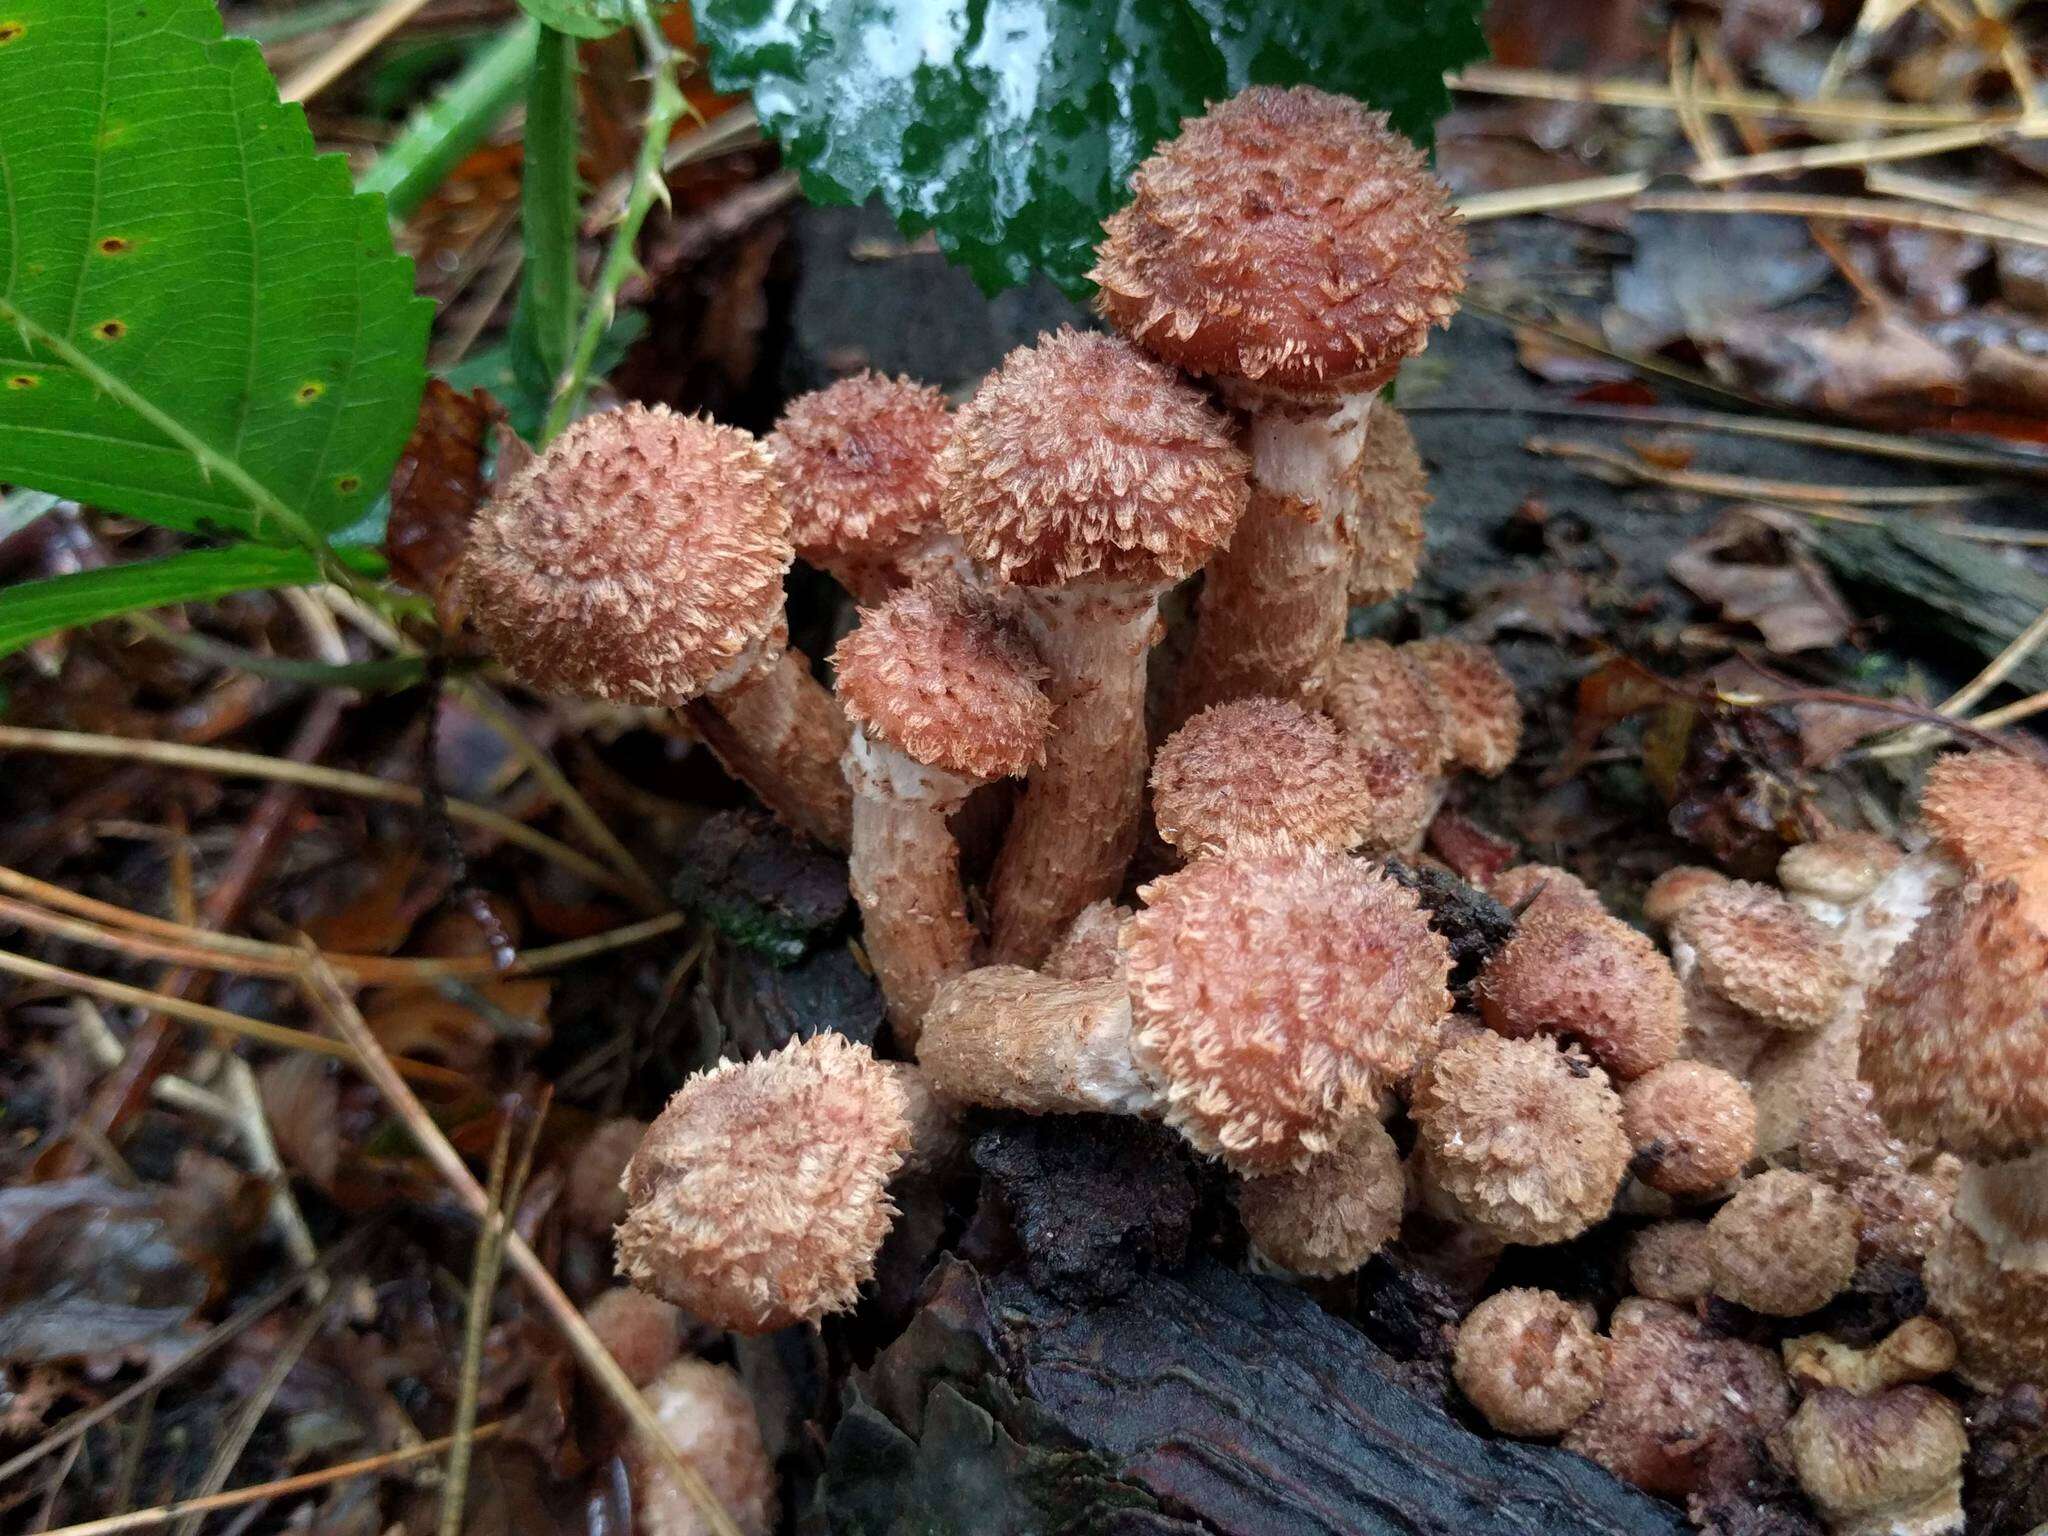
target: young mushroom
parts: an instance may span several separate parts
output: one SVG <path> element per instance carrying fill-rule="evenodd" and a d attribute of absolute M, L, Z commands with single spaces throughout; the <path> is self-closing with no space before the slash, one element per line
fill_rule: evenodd
<path fill-rule="evenodd" d="M 863 940 L 883 990 L 897 1041 L 911 1049 L 939 981 L 970 968 L 979 936 L 968 915 L 959 870 L 959 851 L 947 821 L 978 785 L 1023 773 L 1042 758 L 1052 710 L 1041 686 L 1047 672 L 1032 645 L 998 599 L 946 574 L 899 593 L 879 608 L 868 610 L 833 655 L 839 698 L 855 728 L 844 765 L 854 796 L 848 877 L 863 918 Z"/>
<path fill-rule="evenodd" d="M 1545 1038 L 1512 1040 L 1481 1031 L 1441 1049 L 1418 1075 L 1410 1103 L 1425 1191 L 1462 1220 L 1504 1243 L 1541 1245 L 1569 1240 L 1606 1218 L 1628 1170 L 1631 1152 L 1622 1124 L 1622 1105 L 1601 1068 Z"/>
<path fill-rule="evenodd" d="M 752 1398 L 734 1369 L 692 1357 L 675 1361 L 645 1386 L 643 1393 L 677 1453 L 697 1471 L 743 1536 L 768 1536 L 777 1528 L 778 1482 L 766 1450 Z M 701 1536 L 709 1529 L 702 1514 L 651 1449 L 633 1435 L 622 1449 L 633 1499 L 636 1536 Z"/>
<path fill-rule="evenodd" d="M 862 606 L 875 606 L 919 576 L 952 566 L 959 551 L 941 523 L 939 458 L 953 427 L 947 401 L 936 389 L 864 371 L 791 401 L 766 441 L 791 518 L 796 556 L 833 576 Z"/>
<path fill-rule="evenodd" d="M 1424 514 L 1430 502 L 1426 472 L 1406 418 L 1392 406 L 1381 401 L 1373 408 L 1363 452 L 1343 486 L 1353 500 L 1348 512 L 1353 545 L 1347 597 L 1351 604 L 1365 606 L 1381 603 L 1414 585 L 1424 548 Z"/>
<path fill-rule="evenodd" d="M 1450 759 L 1449 722 L 1445 706 L 1418 668 L 1411 665 L 1395 647 L 1374 639 L 1343 642 L 1332 660 L 1321 707 L 1341 729 L 1370 748 L 1398 751 L 1410 760 L 1417 775 L 1432 781 L 1440 779 Z"/>
<path fill-rule="evenodd" d="M 1247 496 L 1245 459 L 1231 441 L 1228 425 L 1202 395 L 1174 372 L 1116 337 L 1064 330 L 1012 353 L 959 413 L 944 459 L 944 520 L 973 559 L 1022 592 L 1031 634 L 1049 667 L 1053 725 L 1045 765 L 1034 773 L 1017 807 L 990 886 L 994 955 L 1003 962 L 1037 965 L 1083 906 L 1117 893 L 1139 833 L 1147 752 L 1143 699 L 1160 595 L 1202 565 L 1238 524 Z"/>
<path fill-rule="evenodd" d="M 1965 1529 L 1961 1499 L 1963 1462 L 1969 1447 L 1961 1413 L 1949 1400 L 1925 1386 L 1906 1386 L 1866 1396 L 1826 1387 L 1808 1397 L 1784 1428 L 1782 1439 L 1795 1476 L 1834 1536 L 1950 1536 Z"/>
<path fill-rule="evenodd" d="M 1672 928 L 1675 967 L 1683 977 L 1696 969 L 1709 989 L 1768 1029 L 1801 1032 L 1819 1029 L 1836 1017 L 1851 980 L 1829 930 L 1777 892 L 1749 882 L 1731 881 L 1698 894 L 1675 919 Z"/>
<path fill-rule="evenodd" d="M 1731 1074 L 1695 1061 L 1671 1061 L 1628 1083 L 1622 1091 L 1623 1125 L 1635 1153 L 1634 1172 L 1653 1189 L 1678 1197 L 1701 1197 L 1713 1193 L 1740 1175 L 1756 1148 L 1756 1109 L 1745 1086 Z"/>
<path fill-rule="evenodd" d="M 1858 1215 L 1846 1198 L 1821 1181 L 1791 1170 L 1771 1169 L 1745 1182 L 1709 1223 L 1709 1258 L 1716 1296 L 1770 1317 L 1796 1317 L 1816 1310 L 1846 1289 L 1857 1265 Z"/>
<path fill-rule="evenodd" d="M 763 1333 L 853 1306 L 896 1213 L 886 1189 L 911 1147 L 911 1105 L 896 1074 L 844 1036 L 826 1032 L 745 1063 L 723 1062 L 686 1080 L 658 1117 L 625 1172 L 628 1212 L 617 1233 L 618 1270 L 633 1283 L 709 1323 L 741 1333 Z"/>
<path fill-rule="evenodd" d="M 1308 851 L 1213 855 L 1141 889 L 1146 904 L 1121 931 L 1121 975 L 1095 981 L 1063 981 L 1009 966 L 973 971 L 942 986 L 926 1019 L 918 1055 L 937 1091 L 954 1100 L 1039 1113 L 1102 1111 L 1158 1115 L 1196 1147 L 1250 1176 L 1295 1171 L 1334 1149 L 1417 1059 L 1448 1006 L 1449 951 L 1407 891 L 1357 860 Z"/>
<path fill-rule="evenodd" d="M 1457 1332 L 1451 1368 L 1458 1387 L 1497 1431 L 1521 1438 L 1543 1438 L 1561 1435 L 1602 1397 L 1605 1381 L 1608 1345 L 1594 1331 L 1589 1309 L 1548 1291 L 1510 1288 L 1488 1297 L 1468 1314 Z"/>
<path fill-rule="evenodd" d="M 1419 839 L 1433 807 L 1432 787 L 1399 752 L 1364 747 L 1330 720 L 1285 700 L 1254 698 L 1214 706 L 1193 717 L 1167 740 L 1154 759 L 1151 782 L 1154 815 L 1161 837 L 1189 860 L 1228 850 L 1319 848 L 1338 853 L 1360 848 L 1379 854 L 1407 847 Z"/>
<path fill-rule="evenodd" d="M 1709 1259 L 1710 1243 L 1707 1222 L 1695 1220 L 1658 1221 L 1637 1231 L 1629 1240 L 1626 1259 L 1630 1284 L 1641 1297 L 1690 1307 L 1712 1294 L 1712 1273 Z"/>
<path fill-rule="evenodd" d="M 1399 1232 L 1407 1185 L 1399 1154 L 1389 1133 L 1376 1117 L 1359 1119 L 1337 1147 L 1316 1157 L 1299 1171 L 1243 1180 L 1237 1191 L 1236 1208 L 1255 1252 L 1265 1261 L 1294 1274 L 1321 1278 L 1353 1273 Z"/>
<path fill-rule="evenodd" d="M 1486 1025 L 1511 1039 L 1548 1034 L 1581 1046 L 1602 1067 L 1622 1082 L 1637 1078 L 1674 1057 L 1685 1022 L 1679 982 L 1665 958 L 1645 936 L 1594 905 L 1545 898 L 1523 914 L 1512 937 L 1486 961 L 1473 991 Z"/>
<path fill-rule="evenodd" d="M 1416 669 L 1441 703 L 1445 716 L 1450 763 L 1490 778 L 1500 775 L 1513 761 L 1521 744 L 1522 714 L 1513 683 L 1493 653 L 1484 647 L 1442 637 L 1411 642 L 1398 649 L 1402 660 Z"/>
<path fill-rule="evenodd" d="M 1850 907 L 1867 896 L 1904 860 L 1904 853 L 1893 840 L 1873 833 L 1850 832 L 1834 834 L 1792 847 L 1780 858 L 1776 872 L 1780 887 L 1793 903 L 1829 928 L 1838 928 L 1846 921 Z"/>
<path fill-rule="evenodd" d="M 536 691 L 683 710 L 706 744 L 788 825 L 834 848 L 846 847 L 851 800 L 837 766 L 848 732 L 837 706 L 787 642 L 781 581 L 793 558 L 789 520 L 764 449 L 745 432 L 657 407 L 630 406 L 589 416 L 571 426 L 477 514 L 458 575 L 469 615 L 506 668 Z"/>
<path fill-rule="evenodd" d="M 1183 720 L 1210 703 L 1263 694 L 1316 705 L 1345 625 L 1359 498 L 1346 492 L 1366 446 L 1371 402 L 1404 359 L 1422 350 L 1431 327 L 1448 321 L 1464 282 L 1465 243 L 1446 194 L 1414 147 L 1357 103 L 1316 89 L 1254 86 L 1187 123 L 1137 169 L 1132 202 L 1107 221 L 1094 272 L 1100 309 L 1112 324 L 1182 370 L 1214 380 L 1229 404 L 1246 416 L 1255 501 L 1227 552 L 1211 564 L 1175 717 Z"/>

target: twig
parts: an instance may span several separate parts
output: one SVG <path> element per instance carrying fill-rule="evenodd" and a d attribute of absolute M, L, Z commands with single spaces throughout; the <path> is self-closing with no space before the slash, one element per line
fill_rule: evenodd
<path fill-rule="evenodd" d="M 354 1062 L 357 1052 L 345 1042 L 196 1003 L 165 993 L 126 985 L 0 950 L 0 971 L 116 1003 L 146 1008 L 162 1015 L 281 1048 L 298 1050 Z M 446 1087 L 467 1088 L 470 1081 L 458 1072 L 406 1058 L 394 1058 L 398 1070 L 406 1076 Z"/>
<path fill-rule="evenodd" d="M 1989 492 L 1982 488 L 1965 486 L 1869 487 L 1816 484 L 1710 472 L 1664 469 L 1596 444 L 1533 436 L 1524 446 L 1533 454 L 1596 465 L 1629 482 L 1654 485 L 1720 497 L 1806 504 L 1858 506 L 1867 505 L 1925 506 L 1964 503 L 1983 499 Z"/>
<path fill-rule="evenodd" d="M 1959 720 L 1966 718 L 1973 706 L 2004 681 L 2048 638 L 2048 608 L 2040 614 L 1995 656 L 1977 675 L 1940 705 L 1939 714 Z M 1921 725 L 1871 749 L 1866 755 L 1877 760 L 1906 756 L 1932 748 L 1951 727 L 1945 722 L 1939 725 Z M 2018 714 L 1994 720 L 1993 715 L 2005 715 L 2004 711 L 1990 712 L 1971 723 L 1981 728 L 1995 728 L 2033 712 L 2025 709 Z"/>
<path fill-rule="evenodd" d="M 517 1199 L 516 1193 L 509 1193 L 506 1180 L 512 1132 L 512 1117 L 506 1114 L 494 1139 L 487 1189 L 488 1212 L 476 1239 L 465 1318 L 464 1346 L 452 1443 L 445 1470 L 437 1528 L 439 1536 L 459 1536 L 466 1495 L 484 1344 L 496 1292 L 504 1248 L 505 1212 Z M 533 1141 L 529 1139 L 525 1156 L 530 1156 Z"/>
<path fill-rule="evenodd" d="M 661 31 L 648 17 L 643 2 L 635 0 L 635 19 L 650 75 L 649 103 L 631 189 L 603 263 L 592 286 L 567 366 L 555 384 L 551 405 L 540 437 L 545 444 L 573 420 L 588 384 L 588 376 L 605 333 L 614 319 L 618 292 L 637 267 L 636 246 L 641 227 L 657 199 L 667 203 L 668 191 L 663 165 L 671 131 L 691 108 L 676 80 L 676 57 Z"/>
<path fill-rule="evenodd" d="M 1644 194 L 1633 206 L 1650 211 L 1769 214 L 1873 223 L 1973 236 L 2015 244 L 2048 248 L 2048 231 L 1987 216 L 1919 208 L 1897 200 L 1795 193 L 1704 192 L 1675 192 Z"/>
<path fill-rule="evenodd" d="M 119 1533 L 162 1525 L 186 1515 L 206 1514 L 229 1508 L 286 1497 L 436 1456 L 452 1447 L 452 1437 L 442 1437 L 345 1463 L 265 1483 L 118 1514 L 60 1528 L 46 1536 L 115 1536 Z M 505 1430 L 504 1422 L 477 1427 L 471 1437 L 474 1442 L 494 1438 Z"/>
<path fill-rule="evenodd" d="M 515 1230 L 506 1235 L 508 1257 L 586 1368 L 682 1488 L 716 1536 L 741 1536 L 736 1526 L 695 1469 L 682 1459 L 646 1400 L 609 1353 L 540 1258 Z M 488 1219 L 489 1203 L 485 1192 L 449 1141 L 411 1091 L 332 973 L 309 949 L 304 987 L 314 1005 L 360 1053 L 365 1071 L 460 1202 L 480 1221 Z"/>
<path fill-rule="evenodd" d="M 434 101 L 412 114 L 401 134 L 357 180 L 358 191 L 383 193 L 391 217 L 398 222 L 409 218 L 439 186 L 451 169 L 485 138 L 518 100 L 530 70 L 540 23 L 524 17 L 496 39 L 482 47 Z"/>
<path fill-rule="evenodd" d="M 1908 105 L 1881 101 L 1803 100 L 1762 92 L 1723 89 L 1693 95 L 1693 104 L 1702 111 L 1719 115 L 1750 114 L 1801 121 L 1850 123 L 1907 128 L 1943 127 L 1983 122 L 1983 115 L 1966 109 Z M 1664 84 L 1649 81 L 1609 80 L 1492 65 L 1475 65 L 1445 78 L 1452 90 L 1508 97 L 1675 111 L 1674 91 Z"/>
<path fill-rule="evenodd" d="M 302 1268 L 311 1269 L 318 1265 L 318 1248 L 293 1192 L 289 1175 L 280 1157 L 253 1070 L 241 1056 L 230 1054 L 223 1058 L 220 1070 L 230 1122 L 239 1133 L 252 1170 L 271 1185 L 270 1211 L 287 1253 Z M 316 1282 L 316 1299 L 322 1295 L 322 1286 Z"/>
<path fill-rule="evenodd" d="M 88 733 L 35 729 L 0 724 L 0 750 L 31 750 L 68 756 L 133 761 L 295 784 L 392 804 L 419 808 L 425 799 L 419 788 L 363 774 L 250 753 Z M 446 802 L 449 815 L 554 861 L 593 884 L 618 894 L 628 894 L 618 877 L 582 853 L 501 813 L 452 797 Z"/>
<path fill-rule="evenodd" d="M 290 77 L 279 88 L 280 99 L 287 102 L 306 102 L 323 91 L 424 7 L 428 0 L 387 0 L 378 10 L 360 21 L 310 64 Z"/>

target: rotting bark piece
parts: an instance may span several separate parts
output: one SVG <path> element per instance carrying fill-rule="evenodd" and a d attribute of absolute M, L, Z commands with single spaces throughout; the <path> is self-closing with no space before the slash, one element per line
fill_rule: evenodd
<path fill-rule="evenodd" d="M 679 904 L 701 916 L 732 942 L 783 965 L 794 961 L 844 919 L 852 904 L 843 863 L 796 841 L 767 817 L 747 810 L 713 814 L 691 835 L 680 857 L 673 892 Z"/>

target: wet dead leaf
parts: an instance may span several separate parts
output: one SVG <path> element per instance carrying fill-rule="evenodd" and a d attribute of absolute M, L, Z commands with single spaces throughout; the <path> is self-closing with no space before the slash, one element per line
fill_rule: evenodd
<path fill-rule="evenodd" d="M 483 467 L 486 440 L 496 409 L 482 389 L 464 396 L 438 378 L 431 378 L 422 401 L 418 421 L 393 474 L 385 546 L 394 579 L 433 600 L 446 625 L 446 589 L 467 540 L 470 519 L 486 494 Z"/>
<path fill-rule="evenodd" d="M 1790 538 L 1758 516 L 1739 509 L 1723 517 L 1713 530 L 1672 556 L 1667 567 L 1673 579 L 1718 608 L 1726 619 L 1755 626 L 1773 653 L 1789 654 L 1838 644 L 1848 637 L 1854 619 L 1829 578 Z"/>

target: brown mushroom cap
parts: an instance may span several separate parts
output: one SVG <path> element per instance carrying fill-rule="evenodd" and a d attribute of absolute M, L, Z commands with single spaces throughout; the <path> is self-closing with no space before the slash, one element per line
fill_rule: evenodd
<path fill-rule="evenodd" d="M 1546 1437 L 1561 1434 L 1599 1400 L 1604 1386 L 1607 1348 L 1588 1320 L 1587 1309 L 1547 1290 L 1507 1289 L 1484 1299 L 1464 1320 L 1457 1334 L 1452 1361 L 1453 1376 L 1462 1392 L 1497 1431 L 1518 1437 Z"/>
<path fill-rule="evenodd" d="M 1369 745 L 1399 751 L 1412 760 L 1418 773 L 1428 779 L 1440 774 L 1450 754 L 1446 709 L 1418 670 L 1408 664 L 1394 647 L 1373 639 L 1343 642 L 1332 661 L 1321 708 L 1349 735 Z"/>
<path fill-rule="evenodd" d="M 1962 1532 L 1964 1516 L 1960 1500 L 1963 1459 L 1969 1447 L 1960 1410 L 1929 1387 L 1906 1386 L 1863 1397 L 1838 1388 L 1823 1388 L 1807 1398 L 1785 1427 L 1782 1439 L 1797 1481 L 1834 1532 Z"/>
<path fill-rule="evenodd" d="M 1767 1437 L 1785 1423 L 1792 1409 L 1790 1388 L 1773 1352 L 1739 1340 L 1713 1336 L 1692 1312 L 1658 1301 L 1629 1297 L 1612 1313 L 1605 1391 L 1601 1401 L 1566 1432 L 1562 1445 L 1591 1459 L 1620 1478 L 1652 1493 L 1681 1497 L 1715 1483 L 1737 1485 L 1760 1470 L 1758 1455 Z"/>
<path fill-rule="evenodd" d="M 1678 916 L 1698 895 L 1728 883 L 1727 877 L 1714 870 L 1701 866 L 1680 865 L 1664 871 L 1652 881 L 1644 895 L 1643 916 L 1650 922 L 1664 928 L 1669 928 Z"/>
<path fill-rule="evenodd" d="M 1492 778 L 1511 765 L 1521 745 L 1522 715 L 1513 684 L 1491 649 L 1454 640 L 1438 638 L 1411 642 L 1399 648 L 1400 656 L 1420 671 L 1429 687 L 1435 690 L 1444 709 L 1451 760 L 1458 765 Z"/>
<path fill-rule="evenodd" d="M 861 614 L 860 626 L 842 640 L 833 657 L 838 695 L 850 718 L 864 731 L 919 762 L 972 778 L 995 779 L 1020 774 L 1042 760 L 1053 709 L 1040 685 L 1049 674 L 1034 647 L 997 598 L 950 576 L 930 579 Z"/>
<path fill-rule="evenodd" d="M 1769 1026 L 1798 1032 L 1821 1028 L 1833 1018 L 1851 981 L 1835 940 L 1826 928 L 1774 890 L 1748 882 L 1734 881 L 1699 894 L 1674 921 L 1674 936 L 1695 948 L 1700 976 L 1717 994 Z"/>
<path fill-rule="evenodd" d="M 1058 586 L 1077 581 L 1162 585 L 1189 575 L 1229 538 L 1247 502 L 1249 464 L 1234 442 L 1229 423 L 1202 394 L 1171 369 L 1114 336 L 1064 329 L 1011 353 L 957 415 L 954 432 L 942 458 L 944 520 L 971 556 L 1006 580 L 1027 586 Z"/>
<path fill-rule="evenodd" d="M 1731 1074 L 1697 1061 L 1668 1062 L 1628 1084 L 1622 1093 L 1625 1130 L 1636 1153 L 1635 1172 L 1646 1184 L 1664 1193 L 1680 1196 L 1705 1196 L 1739 1175 L 1756 1151 L 1757 1112 L 1746 1087 Z"/>
<path fill-rule="evenodd" d="M 1982 750 L 1939 758 L 1930 769 L 1921 802 L 1922 815 L 1944 848 L 1980 878 L 1995 880 L 2026 877 L 2036 886 L 2048 877 L 2048 768 L 2033 758 L 2015 753 Z"/>
<path fill-rule="evenodd" d="M 1345 477 L 1343 489 L 1350 506 L 1347 513 L 1353 544 L 1348 596 L 1355 606 L 1380 603 L 1411 587 L 1416 578 L 1425 542 L 1424 515 L 1430 501 L 1427 474 L 1406 418 L 1382 400 L 1373 406 L 1363 453 Z"/>
<path fill-rule="evenodd" d="M 1214 706 L 1195 716 L 1170 737 L 1155 757 L 1151 782 L 1159 834 L 1188 859 L 1228 850 L 1320 848 L 1339 853 L 1364 845 L 1380 852 L 1398 847 L 1419 833 L 1430 812 L 1430 786 L 1397 754 L 1370 750 L 1345 735 L 1331 720 L 1283 699 L 1251 698 Z"/>
<path fill-rule="evenodd" d="M 592 1129 L 570 1159 L 564 1179 L 564 1203 L 567 1214 L 586 1232 L 606 1237 L 625 1213 L 625 1196 L 621 1185 L 622 1173 L 645 1135 L 646 1123 L 630 1116 L 603 1121 Z"/>
<path fill-rule="evenodd" d="M 1776 870 L 1779 883 L 1786 891 L 1845 906 L 1866 896 L 1904 859 L 1904 852 L 1890 839 L 1874 833 L 1852 832 L 1835 834 L 1792 847 L 1780 859 Z"/>
<path fill-rule="evenodd" d="M 1962 1222 L 1950 1222 L 1927 1260 L 1924 1273 L 1930 1308 L 1951 1329 L 1959 1349 L 1961 1375 L 1972 1384 L 1986 1390 L 2028 1384 L 2048 1390 L 2048 1271 L 2005 1267 L 1994 1258 L 1982 1238 Z"/>
<path fill-rule="evenodd" d="M 1445 193 L 1414 146 L 1353 100 L 1311 89 L 1254 86 L 1190 121 L 1136 170 L 1133 202 L 1107 220 L 1094 271 L 1100 309 L 1119 327 L 1186 372 L 1256 382 L 1272 389 L 1319 395 L 1378 385 L 1402 360 L 1424 348 L 1430 327 L 1448 322 L 1464 284 L 1465 242 Z"/>
<path fill-rule="evenodd" d="M 630 1285 L 619 1285 L 602 1292 L 585 1310 L 584 1317 L 597 1337 L 635 1386 L 644 1386 L 680 1355 L 684 1332 L 684 1319 L 678 1308 Z"/>
<path fill-rule="evenodd" d="M 701 694 L 780 625 L 783 577 L 793 558 L 788 521 L 765 450 L 748 433 L 657 407 L 629 406 L 583 418 L 561 435 L 476 516 L 459 574 L 469 614 L 491 649 L 520 680 L 538 691 L 673 708 Z"/>
<path fill-rule="evenodd" d="M 744 1536 L 770 1536 L 777 1520 L 778 1482 L 764 1443 L 751 1395 L 733 1368 L 689 1357 L 667 1367 L 643 1392 L 679 1457 L 698 1474 Z M 700 1511 L 649 1446 L 633 1435 L 622 1448 L 634 1499 L 636 1528 L 640 1536 L 698 1536 L 709 1529 Z"/>
<path fill-rule="evenodd" d="M 828 1031 L 743 1064 L 725 1061 L 688 1079 L 667 1104 L 626 1171 L 629 1211 L 618 1231 L 618 1267 L 633 1283 L 716 1325 L 745 1333 L 765 1332 L 852 1306 L 896 1213 L 886 1189 L 910 1146 L 910 1126 L 902 1089 L 866 1048 Z"/>
<path fill-rule="evenodd" d="M 792 400 L 766 441 L 792 521 L 792 537 L 798 557 L 826 566 L 841 558 L 885 558 L 941 529 L 939 457 L 953 429 L 946 399 L 937 389 L 865 371 Z"/>
<path fill-rule="evenodd" d="M 1860 1074 L 1872 1085 L 1876 1106 L 1894 1132 L 1982 1162 L 2019 1156 L 2048 1144 L 2048 938 L 2029 916 L 2030 903 L 2016 884 L 1967 885 L 1943 892 L 1868 993 L 1862 1026 Z"/>
<path fill-rule="evenodd" d="M 1367 1117 L 1357 1122 L 1337 1148 L 1312 1160 L 1300 1171 L 1244 1180 L 1237 1194 L 1237 1209 L 1253 1247 L 1268 1261 L 1301 1276 L 1328 1277 L 1354 1272 L 1398 1233 L 1407 1189 L 1405 1175 L 1394 1141 L 1378 1119 Z"/>
<path fill-rule="evenodd" d="M 1686 1021 L 1681 989 L 1668 961 L 1644 935 L 1607 913 L 1577 903 L 1544 901 L 1525 912 L 1510 940 L 1489 958 L 1473 991 L 1488 1027 L 1514 1039 L 1547 1033 L 1581 1045 L 1601 1065 L 1625 1082 L 1673 1059 Z"/>
<path fill-rule="evenodd" d="M 1408 891 L 1354 859 L 1312 851 L 1291 854 L 1219 855 L 1153 882 L 1139 892 L 1148 904 L 1125 925 L 1120 943 L 1132 1003 L 1132 1057 L 1165 1097 L 1165 1118 L 1196 1147 L 1251 1175 L 1291 1171 L 1337 1146 L 1352 1123 L 1375 1110 L 1380 1093 L 1410 1069 L 1448 1007 L 1449 950 Z"/>
<path fill-rule="evenodd" d="M 1603 1071 L 1546 1039 L 1511 1040 L 1481 1033 L 1442 1048 L 1418 1076 L 1410 1107 L 1429 1175 L 1467 1221 L 1510 1243 L 1543 1244 L 1568 1240 L 1606 1217 L 1628 1168 L 1631 1152 L 1622 1127 L 1621 1103 Z"/>
<path fill-rule="evenodd" d="M 1717 1295 L 1753 1311 L 1780 1317 L 1800 1316 L 1825 1305 L 1849 1285 L 1856 1265 L 1859 1223 L 1856 1209 L 1845 1197 L 1814 1177 L 1774 1168 L 1746 1182 L 1709 1222 L 1710 1260 Z"/>
<path fill-rule="evenodd" d="M 1629 1279 L 1637 1293 L 1647 1298 L 1689 1306 L 1706 1298 L 1712 1291 L 1712 1274 L 1709 1260 L 1710 1242 L 1707 1223 L 1694 1220 L 1668 1220 L 1651 1224 L 1635 1233 L 1629 1241 L 1627 1256 Z"/>
<path fill-rule="evenodd" d="M 1514 866 L 1502 871 L 1488 886 L 1488 894 L 1512 911 L 1539 900 L 1574 903 L 1595 911 L 1606 911 L 1598 893 L 1579 877 L 1557 866 L 1533 862 Z"/>

